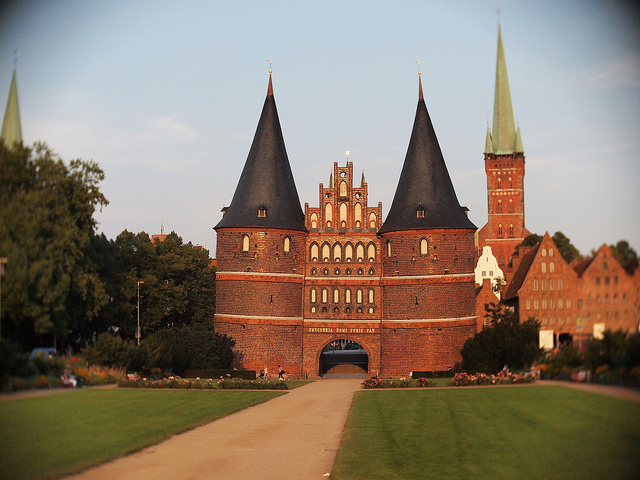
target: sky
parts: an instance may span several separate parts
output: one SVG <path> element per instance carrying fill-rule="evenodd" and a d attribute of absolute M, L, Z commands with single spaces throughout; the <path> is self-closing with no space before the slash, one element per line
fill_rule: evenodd
<path fill-rule="evenodd" d="M 266 94 L 270 65 L 277 107 L 290 163 L 302 205 L 318 206 L 318 183 L 328 184 L 334 161 L 344 165 L 348 149 L 355 172 L 366 171 L 370 206 L 382 201 L 384 218 L 388 213 L 405 157 L 418 99 L 418 63 L 421 71 L 425 99 L 459 202 L 470 209 L 469 216 L 479 229 L 487 222 L 487 198 L 483 156 L 487 125 L 492 120 L 498 27 L 502 30 L 514 115 L 521 131 L 525 154 L 525 225 L 534 233 L 562 231 L 583 254 L 623 239 L 640 251 L 640 10 L 623 1 L 483 0 L 270 2 L 246 1 L 22 1 L 5 1 L 0 8 L 0 105 L 4 111 L 15 64 L 24 144 L 44 141 L 67 162 L 77 158 L 96 161 L 107 175 L 100 188 L 111 203 L 95 216 L 99 230 L 112 240 L 123 230 L 153 234 L 175 231 L 186 242 L 207 247 L 215 255 L 215 230 L 223 206 L 229 205 L 249 151 Z"/>

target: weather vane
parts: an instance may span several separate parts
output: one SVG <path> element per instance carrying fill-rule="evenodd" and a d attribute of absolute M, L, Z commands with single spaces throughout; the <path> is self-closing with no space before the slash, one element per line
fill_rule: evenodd
<path fill-rule="evenodd" d="M 346 150 L 345 153 L 347 161 L 347 163 L 349 158 L 350 152 L 349 150 Z"/>
<path fill-rule="evenodd" d="M 269 61 L 269 72 L 271 75 L 272 71 L 272 60 L 267 60 L 268 63 Z"/>
<path fill-rule="evenodd" d="M 418 66 L 418 72 L 419 76 L 421 75 L 420 62 L 421 61 L 416 61 L 416 62 Z"/>
<path fill-rule="evenodd" d="M 498 21 L 500 18 L 500 0 L 496 0 L 497 5 L 497 9 Z"/>

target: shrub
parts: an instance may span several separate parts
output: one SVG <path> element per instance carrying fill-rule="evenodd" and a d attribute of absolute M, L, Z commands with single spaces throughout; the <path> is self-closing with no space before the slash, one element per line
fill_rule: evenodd
<path fill-rule="evenodd" d="M 423 377 L 416 380 L 404 378 L 396 379 L 380 379 L 377 377 L 370 377 L 363 381 L 361 385 L 362 389 L 389 388 L 426 388 L 436 386 L 426 378 Z"/>
<path fill-rule="evenodd" d="M 218 388 L 223 389 L 255 389 L 278 390 L 288 390 L 287 382 L 279 381 L 255 381 L 230 378 L 221 378 L 218 382 Z"/>

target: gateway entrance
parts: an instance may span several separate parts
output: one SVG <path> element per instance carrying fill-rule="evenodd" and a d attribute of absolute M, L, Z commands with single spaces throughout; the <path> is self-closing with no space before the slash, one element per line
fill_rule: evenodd
<path fill-rule="evenodd" d="M 320 375 L 344 373 L 355 374 L 367 374 L 368 370 L 368 355 L 362 346 L 356 342 L 348 339 L 336 339 L 327 344 L 323 350 L 320 357 Z"/>

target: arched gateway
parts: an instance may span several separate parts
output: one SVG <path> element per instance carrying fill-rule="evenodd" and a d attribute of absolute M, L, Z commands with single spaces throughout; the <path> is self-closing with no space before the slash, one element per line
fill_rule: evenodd
<path fill-rule="evenodd" d="M 368 354 L 362 346 L 353 340 L 345 339 L 335 339 L 328 343 L 324 348 L 320 356 L 320 375 L 344 373 L 355 374 L 367 374 L 368 370 Z"/>

